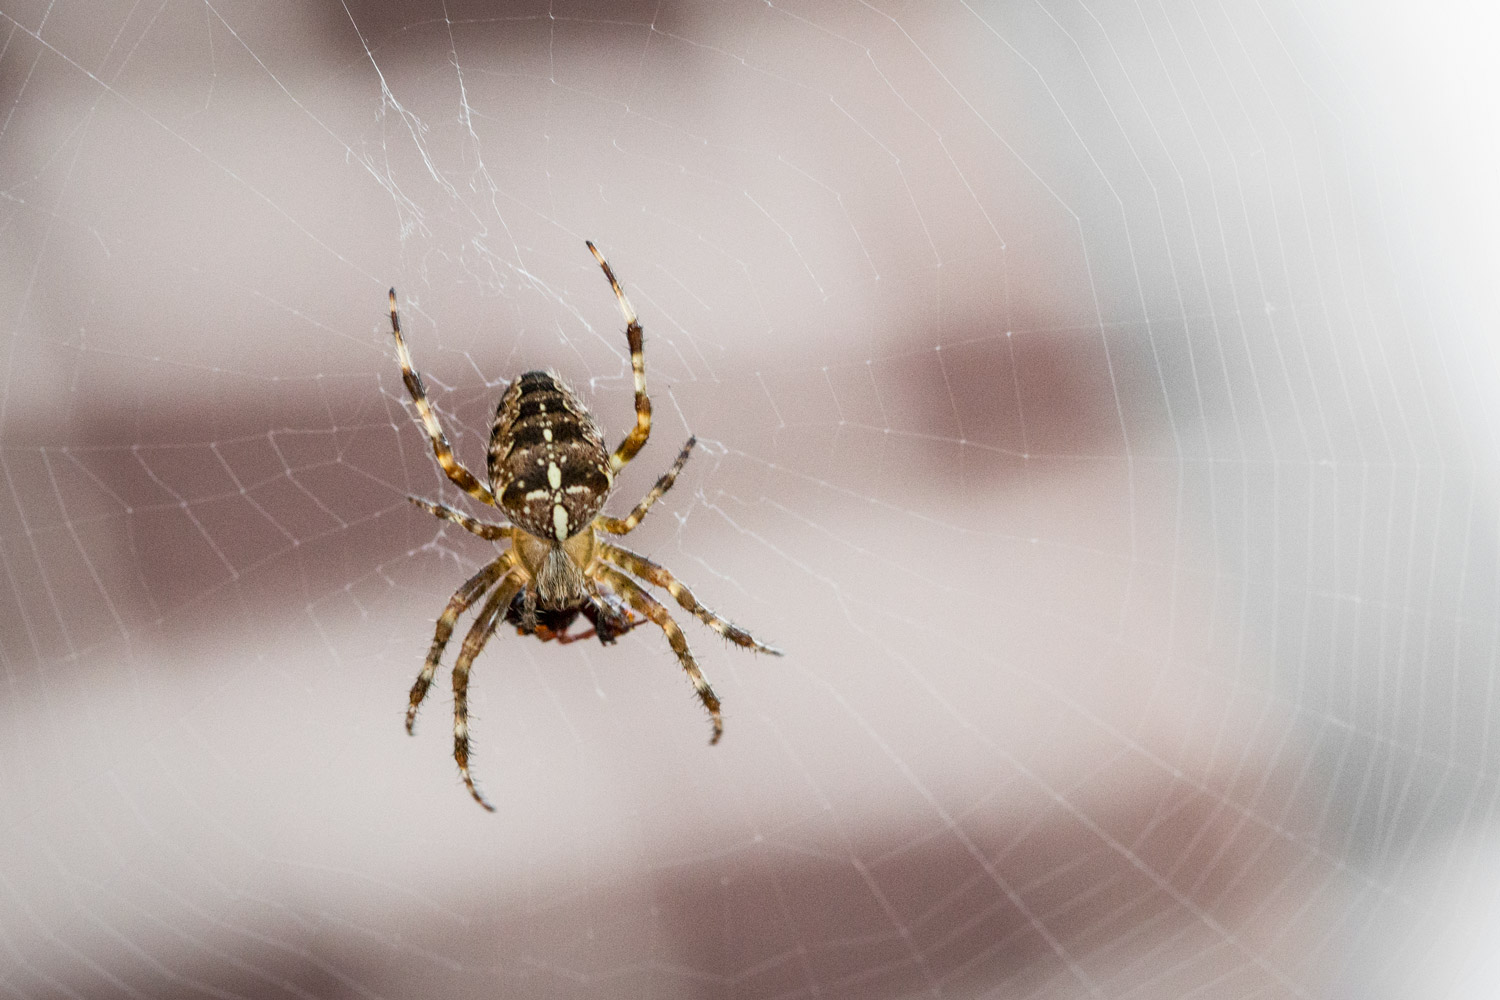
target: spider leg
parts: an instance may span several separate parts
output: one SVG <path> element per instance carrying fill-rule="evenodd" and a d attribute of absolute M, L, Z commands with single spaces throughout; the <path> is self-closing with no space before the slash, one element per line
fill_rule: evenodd
<path fill-rule="evenodd" d="M 626 332 L 634 378 L 636 425 L 622 441 L 610 457 L 610 471 L 615 474 L 636 455 L 649 439 L 652 408 L 646 389 L 643 349 L 643 333 L 636 314 L 605 258 L 589 240 L 586 245 L 603 270 L 614 292 L 627 324 Z"/>
<path fill-rule="evenodd" d="M 436 459 L 449 479 L 476 499 L 493 506 L 497 502 L 489 487 L 477 479 L 457 460 L 428 399 L 420 374 L 414 369 L 412 358 L 402 336 L 398 318 L 396 293 L 393 287 L 389 293 L 389 300 L 391 324 L 406 387 L 413 400 L 423 425 L 430 439 Z"/>
<path fill-rule="evenodd" d="M 474 534 L 492 541 L 503 541 L 510 537 L 511 525 L 503 523 L 494 523 L 481 521 L 450 507 L 414 496 L 407 496 L 408 501 L 438 517 L 459 525 Z"/>
<path fill-rule="evenodd" d="M 596 520 L 597 527 L 610 534 L 623 535 L 633 530 L 642 520 L 651 506 L 672 487 L 678 474 L 689 457 L 696 442 L 696 437 L 690 437 L 674 463 L 626 518 L 620 519 L 601 517 Z"/>
<path fill-rule="evenodd" d="M 493 812 L 495 808 L 485 800 L 476 787 L 469 769 L 469 742 L 467 700 L 467 688 L 471 665 L 495 631 L 505 609 L 523 584 L 519 575 L 512 575 L 498 585 L 477 616 L 465 638 L 462 648 L 453 669 L 452 678 L 454 697 L 454 756 L 465 784 L 473 798 L 486 809 Z"/>
<path fill-rule="evenodd" d="M 723 730 L 720 702 L 694 660 L 683 633 L 662 604 L 625 575 L 606 566 L 596 566 L 595 573 L 636 610 L 661 628 L 684 670 L 688 675 L 700 700 L 711 716 L 712 730 L 710 745 L 716 744 L 720 740 Z"/>
<path fill-rule="evenodd" d="M 442 654 L 451 636 L 458 618 L 478 596 L 512 569 L 512 558 L 509 552 L 483 567 L 454 593 L 437 622 L 435 634 L 425 663 L 411 689 L 406 717 L 406 729 L 409 735 L 413 733 L 415 719 L 419 706 L 426 696 Z"/>
<path fill-rule="evenodd" d="M 782 651 L 759 642 L 751 634 L 719 616 L 699 603 L 688 588 L 663 567 L 640 555 L 621 547 L 600 542 L 595 549 L 599 556 L 648 582 L 666 589 L 680 605 L 725 638 L 743 647 L 780 656 Z"/>

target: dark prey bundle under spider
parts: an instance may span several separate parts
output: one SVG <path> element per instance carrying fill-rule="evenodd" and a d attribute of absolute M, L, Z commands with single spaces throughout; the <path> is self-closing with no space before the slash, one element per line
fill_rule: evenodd
<path fill-rule="evenodd" d="M 465 785 L 478 803 L 493 812 L 470 775 L 467 688 L 471 665 L 502 621 L 515 625 L 519 634 L 567 643 L 593 635 L 606 645 L 647 619 L 661 628 L 712 720 L 712 744 L 723 734 L 720 702 L 694 660 L 683 633 L 662 604 L 642 584 L 664 588 L 678 604 L 727 639 L 748 649 L 781 654 L 706 608 L 664 567 L 605 538 L 629 534 L 673 484 L 696 442 L 690 437 L 671 467 L 624 519 L 601 514 L 618 473 L 645 446 L 651 429 L 651 404 L 646 390 L 642 327 L 606 260 L 590 241 L 587 245 L 611 285 L 625 319 L 634 383 L 636 424 L 612 453 L 606 451 L 599 426 L 573 392 L 552 372 L 525 372 L 508 386 L 499 403 L 488 447 L 488 482 L 481 482 L 455 458 L 401 334 L 395 289 L 390 290 L 390 319 L 404 380 L 443 473 L 471 497 L 502 510 L 510 523 L 483 522 L 448 506 L 411 496 L 413 503 L 505 549 L 458 588 L 439 617 L 427 659 L 410 692 L 405 724 L 409 734 L 460 615 L 487 593 L 453 666 L 454 754 Z M 567 630 L 580 613 L 593 625 L 588 631 L 569 635 Z"/>

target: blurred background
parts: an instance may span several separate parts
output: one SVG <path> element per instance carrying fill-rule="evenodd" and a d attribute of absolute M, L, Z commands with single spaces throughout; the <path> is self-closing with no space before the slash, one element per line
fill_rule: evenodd
<path fill-rule="evenodd" d="M 244 0 L 0 0 L 0 683 L 0 994 L 19 997 L 1486 997 L 1500 989 L 1500 732 L 1496 454 L 1497 15 L 1477 3 L 720 0 L 250 3 Z M 624 513 L 695 433 L 698 452 L 630 542 L 787 656 L 752 657 L 679 614 L 726 711 L 719 746 L 662 636 L 643 628 L 611 647 L 495 636 L 470 688 L 476 775 L 498 813 L 474 806 L 453 766 L 446 670 L 409 739 L 402 712 L 445 600 L 493 550 L 404 502 L 410 492 L 484 514 L 441 476 L 404 392 L 389 331 L 385 289 L 398 287 L 408 341 L 461 460 L 480 470 L 496 399 L 519 371 L 550 366 L 575 385 L 615 441 L 632 423 L 630 370 L 618 309 L 583 240 L 606 252 L 643 319 L 655 430 L 609 507 Z"/>

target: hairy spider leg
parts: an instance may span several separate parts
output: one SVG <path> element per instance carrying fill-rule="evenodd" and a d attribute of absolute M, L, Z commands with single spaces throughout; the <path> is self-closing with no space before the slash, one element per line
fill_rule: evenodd
<path fill-rule="evenodd" d="M 419 373 L 414 369 L 411 355 L 404 341 L 399 325 L 396 291 L 392 287 L 389 292 L 390 319 L 406 387 L 413 400 L 425 430 L 430 439 L 436 459 L 449 479 L 469 494 L 482 502 L 494 506 L 496 502 L 490 488 L 475 477 L 456 459 L 448 440 L 427 397 L 425 387 Z"/>
<path fill-rule="evenodd" d="M 725 638 L 743 647 L 778 656 L 783 655 L 781 650 L 763 644 L 746 631 L 719 616 L 699 603 L 689 589 L 663 567 L 636 553 L 622 547 L 599 542 L 596 551 L 600 557 L 652 584 L 665 588 L 680 605 Z"/>
<path fill-rule="evenodd" d="M 712 730 L 710 745 L 716 744 L 722 736 L 723 728 L 720 702 L 692 656 L 684 634 L 663 605 L 624 574 L 604 565 L 598 565 L 595 570 L 596 577 L 606 582 L 636 610 L 661 628 L 684 670 L 688 675 L 700 700 L 711 716 Z"/>
<path fill-rule="evenodd" d="M 435 633 L 426 661 L 411 689 L 406 717 L 406 729 L 409 735 L 413 733 L 415 718 L 419 707 L 427 694 L 443 652 L 451 636 L 458 618 L 476 598 L 513 568 L 512 554 L 507 553 L 483 567 L 462 585 L 451 597 L 445 609 L 437 621 Z"/>
<path fill-rule="evenodd" d="M 471 665 L 495 631 L 505 609 L 524 583 L 518 573 L 509 576 L 497 586 L 477 616 L 466 636 L 452 672 L 454 700 L 454 756 L 465 785 L 474 799 L 488 811 L 495 811 L 478 790 L 470 773 L 467 690 Z"/>
<path fill-rule="evenodd" d="M 622 441 L 610 458 L 610 472 L 617 473 L 638 453 L 648 440 L 650 432 L 652 407 L 646 388 L 643 348 L 643 333 L 636 314 L 605 258 L 590 240 L 586 245 L 603 270 L 614 292 L 627 324 L 626 332 L 634 381 L 636 425 Z"/>
<path fill-rule="evenodd" d="M 602 517 L 596 519 L 595 524 L 599 529 L 611 534 L 622 535 L 629 533 L 640 523 L 652 505 L 672 487 L 677 476 L 688 459 L 696 442 L 695 436 L 689 438 L 675 462 L 631 512 L 625 519 Z"/>
<path fill-rule="evenodd" d="M 451 507 L 414 496 L 407 496 L 408 501 L 440 518 L 454 523 L 479 536 L 493 541 L 509 540 L 512 527 L 509 523 L 496 523 L 481 521 Z"/>

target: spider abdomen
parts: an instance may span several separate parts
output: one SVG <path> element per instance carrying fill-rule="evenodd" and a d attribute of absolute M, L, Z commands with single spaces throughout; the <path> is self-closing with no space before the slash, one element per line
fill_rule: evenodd
<path fill-rule="evenodd" d="M 492 488 L 500 506 L 517 526 L 533 536 L 562 540 L 587 528 L 604 504 L 612 484 L 608 457 L 599 427 L 571 390 L 555 374 L 534 370 L 518 377 L 507 389 L 498 406 L 489 448 L 488 470 Z"/>

